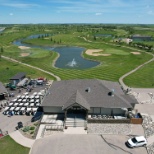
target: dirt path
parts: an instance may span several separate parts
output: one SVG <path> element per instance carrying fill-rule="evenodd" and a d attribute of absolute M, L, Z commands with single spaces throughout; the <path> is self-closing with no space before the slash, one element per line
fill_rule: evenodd
<path fill-rule="evenodd" d="M 23 65 L 33 68 L 48 74 L 56 78 L 57 81 L 60 81 L 61 80 L 60 77 L 59 77 L 52 73 L 44 70 L 40 68 L 34 66 L 24 63 L 23 63 L 19 61 L 5 56 L 0 56 L 3 58 L 7 60 L 15 62 L 20 64 Z"/>

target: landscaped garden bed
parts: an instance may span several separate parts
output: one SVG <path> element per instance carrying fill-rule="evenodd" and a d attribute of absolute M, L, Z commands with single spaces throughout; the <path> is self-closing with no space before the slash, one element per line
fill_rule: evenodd
<path fill-rule="evenodd" d="M 37 131 L 37 128 L 39 124 L 40 123 L 36 122 L 35 123 L 25 126 L 21 129 L 20 130 L 23 135 L 29 138 L 35 138 L 35 131 Z"/>

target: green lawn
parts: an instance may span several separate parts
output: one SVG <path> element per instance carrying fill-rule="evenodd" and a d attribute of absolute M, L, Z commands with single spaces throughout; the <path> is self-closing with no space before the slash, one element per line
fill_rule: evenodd
<path fill-rule="evenodd" d="M 30 149 L 21 145 L 20 145 L 13 140 L 10 136 L 7 136 L 0 139 L 0 153 L 3 154 L 29 154 Z"/>
<path fill-rule="evenodd" d="M 112 43 L 108 44 L 105 44 L 103 39 L 94 40 L 93 35 L 94 37 L 94 31 L 92 34 L 90 31 L 78 32 L 75 31 L 75 28 L 62 30 L 57 28 L 58 33 L 54 33 L 54 29 L 49 30 L 49 34 L 54 34 L 51 42 L 51 36 L 47 37 L 43 39 L 35 39 L 27 40 L 24 42 L 31 44 L 46 46 L 64 46 L 62 45 L 71 46 L 77 46 L 82 47 L 86 49 L 101 49 L 103 54 L 104 53 L 112 54 L 109 56 L 97 56 L 97 57 L 86 55 L 84 50 L 83 54 L 84 58 L 100 62 L 99 66 L 92 68 L 83 70 L 73 69 L 64 69 L 56 68 L 52 66 L 55 60 L 58 55 L 56 52 L 51 51 L 47 51 L 43 49 L 33 49 L 33 48 L 26 50 L 22 50 L 15 46 L 10 43 L 17 38 L 21 38 L 21 32 L 16 33 L 13 35 L 8 32 L 4 34 L 4 36 L 0 36 L 0 40 L 2 44 L 7 44 L 4 47 L 4 51 L 3 55 L 11 57 L 23 62 L 36 66 L 53 73 L 58 76 L 63 80 L 74 79 L 91 79 L 95 78 L 105 80 L 117 81 L 123 75 L 128 72 L 152 58 L 152 56 L 147 54 L 143 52 L 139 55 L 134 55 L 130 53 L 138 50 L 134 48 L 130 49 L 124 47 L 112 45 Z M 128 86 L 135 87 L 152 87 L 153 82 L 151 79 L 151 77 L 146 75 L 146 72 L 142 71 L 137 72 L 140 76 L 146 76 L 147 80 L 142 83 L 142 78 L 140 78 L 136 81 L 132 79 L 128 83 L 125 79 L 125 81 Z M 44 34 L 37 31 L 21 31 L 23 32 L 22 36 L 25 37 L 32 34 Z M 123 35 L 128 31 L 118 29 L 111 32 L 117 35 Z M 6 73 L 8 70 L 5 64 L 2 70 L 0 67 L 0 72 L 4 71 L 5 77 L 10 76 L 14 73 Z M 98 34 L 102 32 L 108 34 L 110 31 L 103 29 L 96 33 Z M 34 74 L 33 70 L 28 69 L 29 73 L 28 74 L 33 76 L 37 74 L 38 72 Z M 21 57 L 21 53 L 29 53 L 30 55 L 26 57 Z M 93 42 L 88 42 L 81 37 L 87 37 L 87 39 Z M 14 70 L 18 71 L 19 69 L 15 67 L 10 70 Z M 151 64 L 149 64 L 147 69 L 151 69 Z M 3 37 L 5 41 L 3 41 Z M 1 62 L 1 66 L 3 65 Z"/>
<path fill-rule="evenodd" d="M 38 70 L 27 67 L 20 64 L 11 62 L 3 59 L 1 57 L 0 59 L 0 81 L 4 83 L 7 82 L 5 83 L 9 82 L 9 79 L 16 74 L 20 72 L 26 72 L 27 76 L 32 78 L 45 77 L 52 80 L 54 80 L 56 79 L 51 76 Z"/>
<path fill-rule="evenodd" d="M 124 82 L 131 87 L 141 87 L 150 88 L 148 87 L 154 88 L 154 62 L 152 62 L 148 64 L 143 67 L 136 72 L 132 74 L 124 79 Z"/>
<path fill-rule="evenodd" d="M 94 41 L 90 43 L 86 42 L 83 38 L 76 37 L 76 35 L 73 39 L 71 35 L 67 35 L 68 37 L 65 36 L 65 34 L 61 34 L 53 37 L 53 39 L 58 40 L 61 38 L 63 44 L 81 46 L 86 48 L 87 49 L 99 49 L 103 50 L 102 53 L 109 53 L 112 55 L 107 57 L 101 56 L 95 57 L 84 54 L 83 53 L 84 57 L 89 59 L 94 60 L 101 62 L 101 65 L 98 66 L 94 68 L 83 70 L 75 70 L 63 69 L 55 68 L 51 66 L 53 61 L 57 55 L 54 51 L 52 55 L 44 58 L 41 58 L 41 67 L 46 70 L 50 71 L 59 76 L 64 80 L 65 79 L 71 79 L 82 78 L 80 79 L 89 78 L 96 78 L 106 80 L 118 81 L 119 78 L 124 74 L 130 71 L 151 58 L 151 56 L 146 54 L 147 53 L 142 53 L 139 55 L 133 55 L 131 52 L 135 51 L 127 48 L 113 46 L 97 42 L 94 42 Z M 33 61 L 29 58 L 23 59 L 24 62 L 37 66 L 38 65 L 36 61 Z M 31 41 L 35 44 L 40 44 L 40 39 L 39 42 L 37 38 L 33 40 L 29 40 L 26 42 L 31 42 Z M 46 44 L 47 41 L 47 45 L 49 40 L 42 40 L 42 45 Z M 135 85 L 135 84 L 132 79 L 131 83 Z M 142 86 L 144 87 L 143 83 Z M 144 73 L 143 71 L 142 74 Z"/>

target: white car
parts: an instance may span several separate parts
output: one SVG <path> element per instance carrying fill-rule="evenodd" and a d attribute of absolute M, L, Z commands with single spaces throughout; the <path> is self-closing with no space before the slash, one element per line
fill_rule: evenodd
<path fill-rule="evenodd" d="M 147 141 L 144 136 L 136 136 L 138 137 L 134 137 L 130 139 L 126 142 L 127 146 L 131 147 L 131 148 L 135 147 L 146 146 L 147 145 Z"/>

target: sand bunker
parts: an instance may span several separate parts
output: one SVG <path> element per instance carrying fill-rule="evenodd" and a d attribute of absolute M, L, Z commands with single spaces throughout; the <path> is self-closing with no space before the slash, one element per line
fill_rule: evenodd
<path fill-rule="evenodd" d="M 30 53 L 21 53 L 20 55 L 21 57 L 25 57 L 30 55 Z"/>
<path fill-rule="evenodd" d="M 30 49 L 30 47 L 23 46 L 19 46 L 18 48 L 23 49 Z"/>
<path fill-rule="evenodd" d="M 101 56 L 99 55 L 104 56 L 110 56 L 112 54 L 105 54 L 99 53 L 97 52 L 102 52 L 104 50 L 96 49 L 88 49 L 86 52 L 86 54 L 94 56 Z"/>
<path fill-rule="evenodd" d="M 132 54 L 137 55 L 142 54 L 139 52 L 131 52 Z"/>

